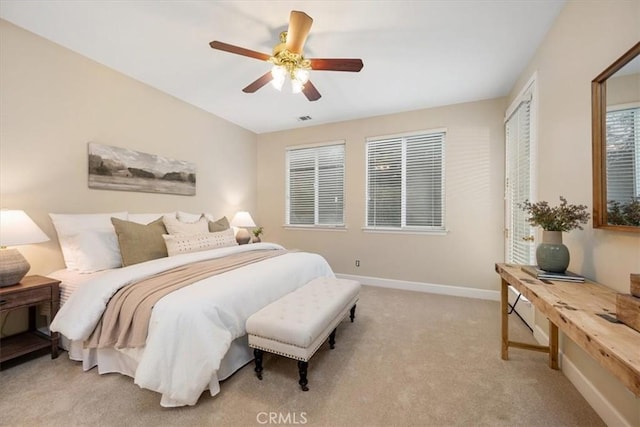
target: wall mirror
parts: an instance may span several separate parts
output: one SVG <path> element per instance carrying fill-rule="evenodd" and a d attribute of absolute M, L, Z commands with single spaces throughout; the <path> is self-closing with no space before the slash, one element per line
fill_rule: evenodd
<path fill-rule="evenodd" d="M 640 41 L 606 69 L 592 81 L 592 123 L 593 153 L 593 227 L 623 231 L 640 232 Z"/>

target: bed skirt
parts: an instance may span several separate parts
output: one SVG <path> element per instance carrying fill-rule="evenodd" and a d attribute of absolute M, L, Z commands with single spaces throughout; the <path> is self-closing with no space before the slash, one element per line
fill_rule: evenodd
<path fill-rule="evenodd" d="M 144 348 L 136 349 L 123 349 L 119 350 L 114 348 L 84 349 L 82 341 L 72 341 L 61 335 L 61 347 L 68 351 L 70 360 L 82 362 L 83 370 L 87 371 L 97 366 L 99 374 L 118 373 L 134 378 L 140 355 Z M 220 392 L 219 382 L 224 380 L 230 376 L 253 359 L 252 349 L 248 345 L 248 336 L 244 335 L 231 342 L 230 346 L 225 356 L 221 361 L 219 370 L 211 379 L 208 388 L 213 397 Z M 169 396 L 162 394 L 160 405 L 164 407 L 171 407 L 184 406 L 184 404 L 173 401 Z"/>

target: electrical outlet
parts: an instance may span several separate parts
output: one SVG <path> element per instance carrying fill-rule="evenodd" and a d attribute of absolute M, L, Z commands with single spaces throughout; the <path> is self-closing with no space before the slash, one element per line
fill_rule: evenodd
<path fill-rule="evenodd" d="M 360 260 L 356 259 L 358 260 L 355 260 L 355 265 L 356 267 L 360 267 Z"/>

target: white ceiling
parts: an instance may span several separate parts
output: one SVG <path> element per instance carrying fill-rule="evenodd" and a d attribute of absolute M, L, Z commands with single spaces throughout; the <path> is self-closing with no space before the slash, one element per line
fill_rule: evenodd
<path fill-rule="evenodd" d="M 136 79 L 254 132 L 260 133 L 498 97 L 507 94 L 529 61 L 564 4 L 564 0 L 336 1 L 127 1 L 0 0 L 0 17 Z M 360 73 L 311 71 L 311 79 L 323 97 L 311 103 L 302 94 L 292 95 L 286 86 L 278 93 L 270 84 L 251 95 L 240 90 L 270 69 L 269 63 L 212 49 L 207 43 L 216 40 L 270 54 L 280 32 L 287 29 L 290 10 L 302 10 L 315 19 L 304 49 L 306 57 L 332 58 L 361 58 L 365 66 Z M 312 121 L 300 122 L 298 116 L 312 116 Z"/>

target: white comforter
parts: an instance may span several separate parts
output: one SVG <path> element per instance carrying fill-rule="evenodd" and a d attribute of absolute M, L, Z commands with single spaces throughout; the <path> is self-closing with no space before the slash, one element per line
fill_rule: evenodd
<path fill-rule="evenodd" d="M 134 378 L 137 385 L 163 394 L 162 406 L 194 405 L 216 375 L 222 359 L 233 340 L 245 334 L 245 319 L 261 308 L 317 277 L 334 275 L 326 260 L 317 254 L 292 252 L 208 278 L 165 296 L 153 308 L 146 345 L 140 355 Z M 71 340 L 86 340 L 97 324 L 110 298 L 119 288 L 142 278 L 186 263 L 223 256 L 234 253 L 262 249 L 283 249 L 278 244 L 260 243 L 212 250 L 159 259 L 111 271 L 88 282 L 75 292 L 61 308 L 51 324 L 51 330 L 60 332 Z M 215 395 L 220 389 L 211 387 L 211 394 Z"/>

